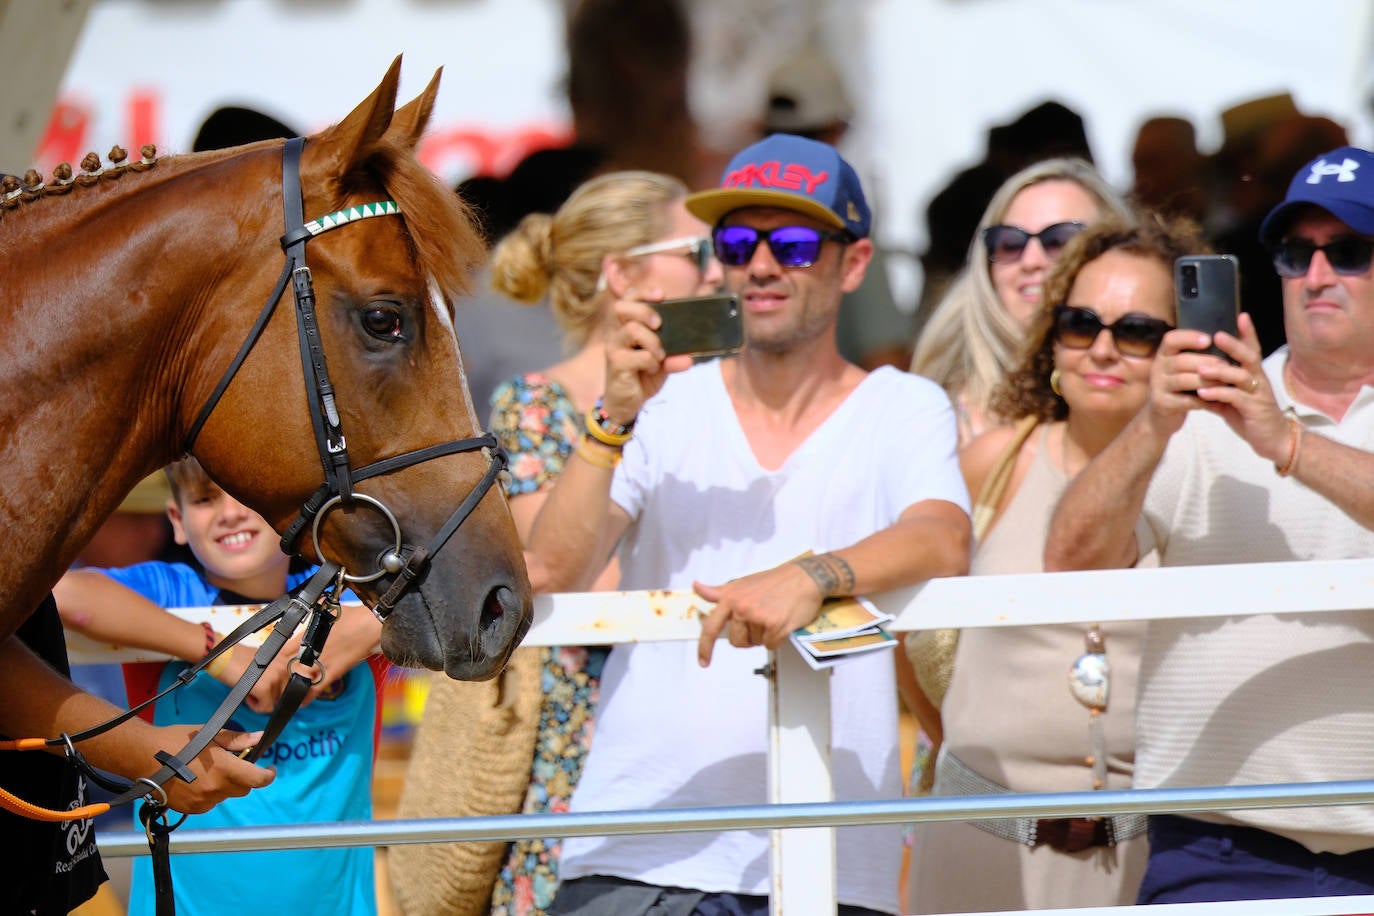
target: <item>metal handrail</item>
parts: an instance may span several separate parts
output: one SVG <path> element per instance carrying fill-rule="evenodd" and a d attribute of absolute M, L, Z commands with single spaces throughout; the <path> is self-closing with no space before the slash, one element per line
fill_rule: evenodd
<path fill-rule="evenodd" d="M 379 846 L 460 841 L 506 841 L 522 838 L 561 837 L 892 824 L 932 821 L 964 821 L 1018 817 L 1051 817 L 1167 813 L 1347 805 L 1374 802 L 1374 780 L 1324 783 L 1204 787 L 984 796 L 929 797 L 868 801 L 467 817 L 358 821 L 292 825 L 178 830 L 171 845 L 172 853 L 220 852 L 319 847 Z M 142 832 L 118 831 L 99 837 L 101 855 L 130 856 L 147 855 L 147 838 Z"/>

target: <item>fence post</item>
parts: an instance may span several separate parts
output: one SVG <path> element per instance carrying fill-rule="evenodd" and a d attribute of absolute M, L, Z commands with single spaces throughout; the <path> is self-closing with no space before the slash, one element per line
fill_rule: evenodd
<path fill-rule="evenodd" d="M 769 803 L 832 802 L 830 670 L 814 671 L 789 643 L 770 653 Z M 770 913 L 834 912 L 836 898 L 835 829 L 814 827 L 772 831 Z"/>

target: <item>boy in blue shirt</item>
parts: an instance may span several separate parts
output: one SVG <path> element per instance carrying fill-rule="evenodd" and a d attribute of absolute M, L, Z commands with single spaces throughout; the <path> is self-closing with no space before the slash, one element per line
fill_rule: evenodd
<path fill-rule="evenodd" d="M 177 542 L 187 544 L 202 568 L 155 561 L 120 569 L 69 571 L 53 591 L 66 626 L 103 641 L 161 651 L 176 657 L 174 661 L 125 666 L 131 705 L 169 686 L 190 662 L 198 661 L 219 638 L 209 627 L 171 615 L 164 608 L 269 603 L 309 577 L 313 570 L 292 574 L 275 532 L 262 518 L 216 486 L 193 457 L 167 468 L 173 496 L 167 508 Z M 332 632 L 321 659 L 330 679 L 316 686 L 279 736 L 261 755 L 261 763 L 277 769 L 274 784 L 187 819 L 187 828 L 207 828 L 371 819 L 371 774 L 376 734 L 377 688 L 381 671 L 356 663 L 374 651 L 381 626 L 362 606 L 348 605 Z M 171 862 L 178 914 L 190 916 L 223 912 L 223 902 L 214 891 L 228 871 L 251 874 L 271 891 L 272 904 L 285 912 L 376 913 L 373 849 L 364 847 L 235 853 L 231 861 L 209 854 L 175 856 Z M 207 722 L 253 655 L 249 647 L 238 647 L 213 662 L 214 676 L 200 676 L 158 702 L 150 712 L 155 725 Z M 286 662 L 295 654 L 289 643 L 227 727 L 260 731 L 287 676 Z M 128 916 L 153 916 L 154 898 L 151 859 L 142 856 L 134 862 Z"/>

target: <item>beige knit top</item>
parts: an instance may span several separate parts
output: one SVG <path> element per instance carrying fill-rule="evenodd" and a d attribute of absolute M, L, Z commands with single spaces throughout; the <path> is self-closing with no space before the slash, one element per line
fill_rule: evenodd
<path fill-rule="evenodd" d="M 945 748 L 984 777 L 1020 792 L 1085 791 L 1091 789 L 1089 711 L 1071 695 L 1068 684 L 1069 667 L 1084 651 L 1085 624 L 969 628 L 962 631 L 953 668 L 953 678 L 942 708 Z M 974 553 L 971 575 L 1017 574 L 1042 571 L 1049 519 L 1069 479 L 1050 459 L 1046 446 L 1047 425 L 1028 446 L 1037 449 L 1026 474 L 1003 514 Z M 1107 750 L 1109 789 L 1130 788 L 1134 754 L 1134 721 L 1137 672 L 1144 622 L 1103 624 L 1110 675 L 1109 707 L 1103 715 Z"/>

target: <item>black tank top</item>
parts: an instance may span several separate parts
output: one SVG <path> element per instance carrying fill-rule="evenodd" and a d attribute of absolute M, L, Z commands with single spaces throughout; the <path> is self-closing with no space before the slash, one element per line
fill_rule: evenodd
<path fill-rule="evenodd" d="M 9 851 L 0 858 L 0 900 L 9 899 L 0 910 L 26 914 L 65 914 L 95 895 L 99 885 L 107 879 L 97 848 L 91 819 L 52 824 L 26 819 L 0 808 L 0 835 L 6 838 Z M 50 809 L 66 810 L 90 803 L 90 784 L 77 768 L 59 756 L 37 751 L 0 751 L 0 787 L 31 803 Z M 16 633 L 19 639 L 62 674 L 70 678 L 63 628 L 55 604 L 50 595 Z"/>

